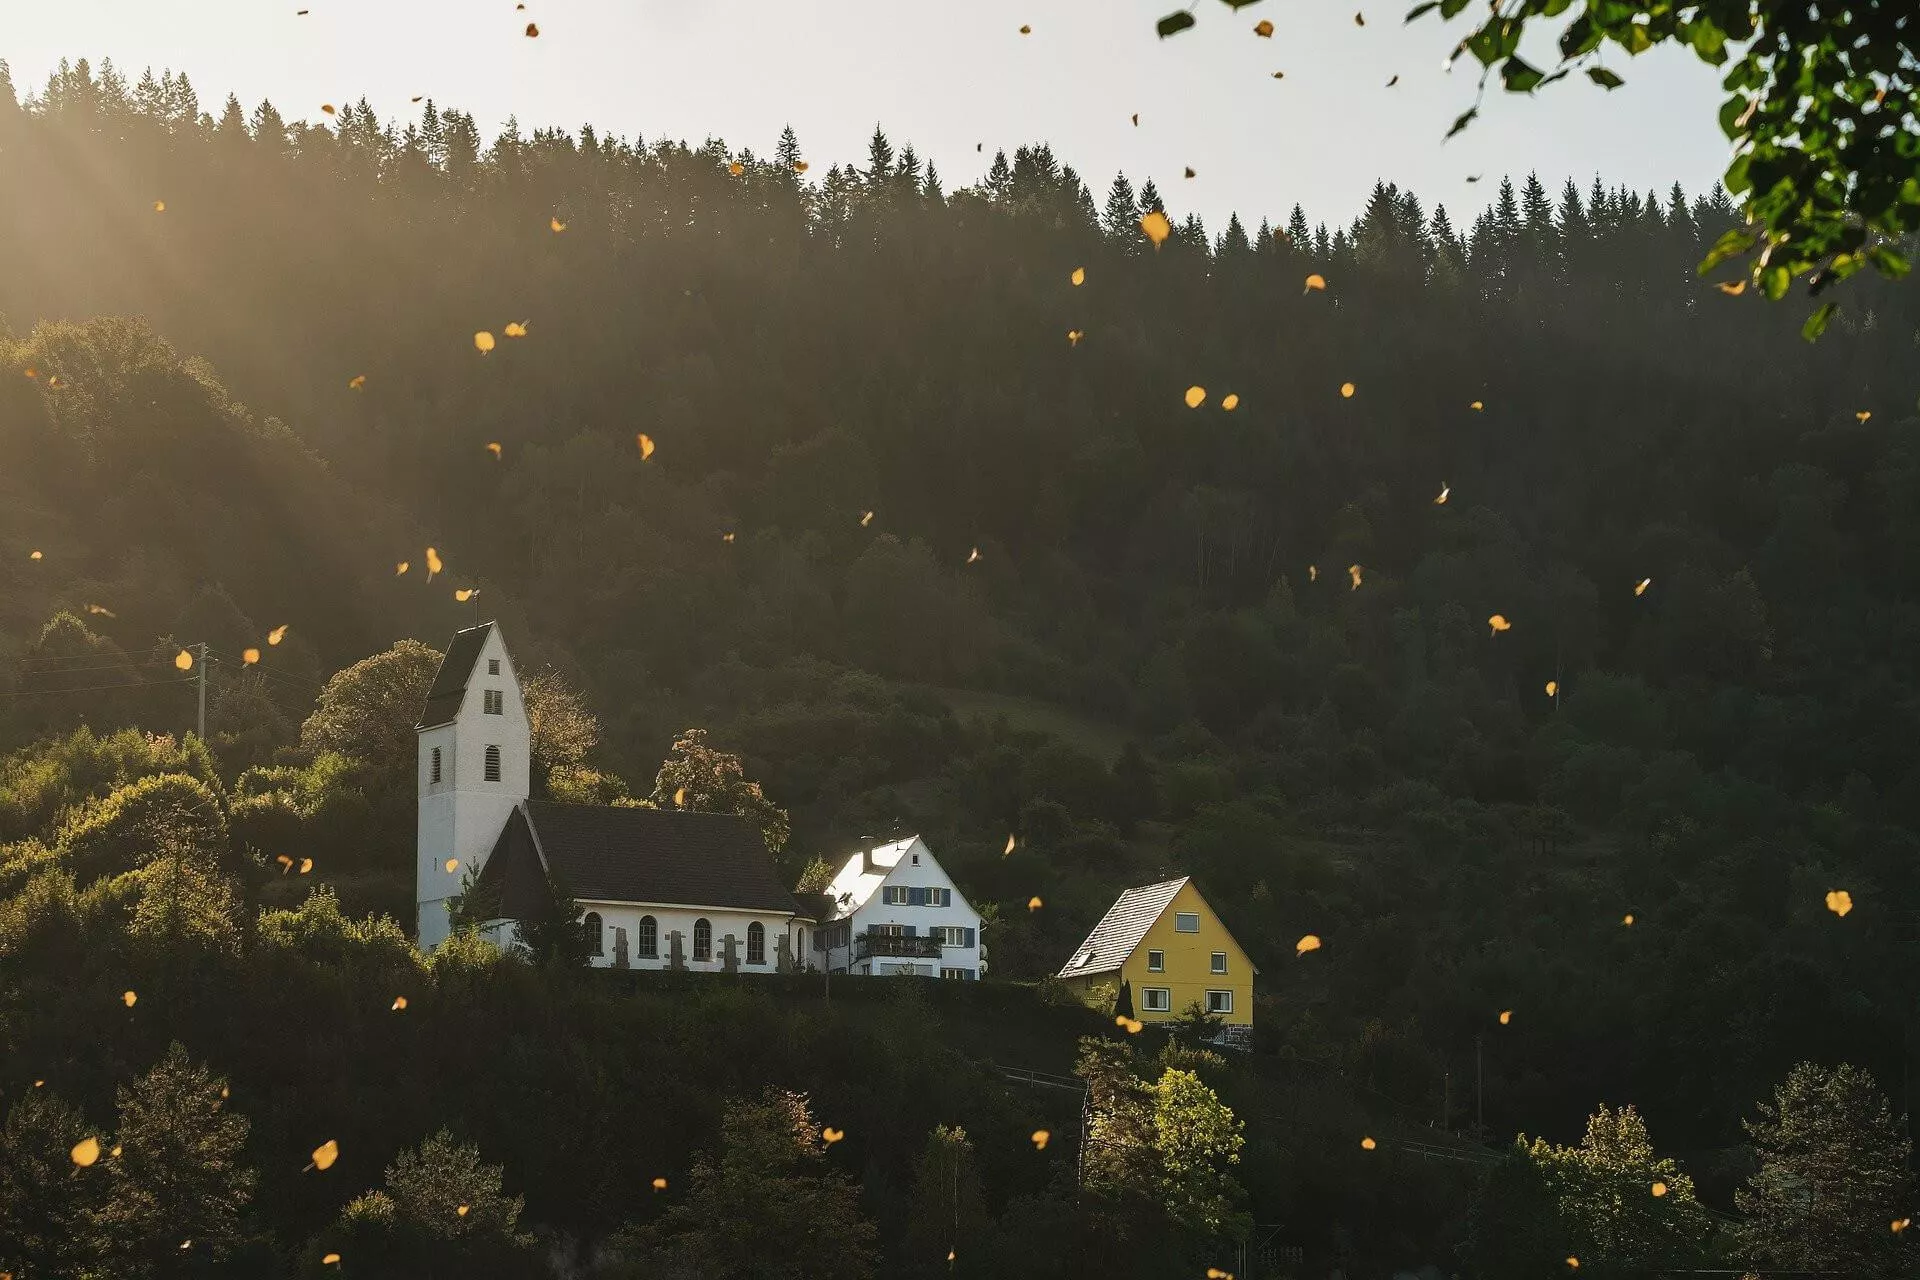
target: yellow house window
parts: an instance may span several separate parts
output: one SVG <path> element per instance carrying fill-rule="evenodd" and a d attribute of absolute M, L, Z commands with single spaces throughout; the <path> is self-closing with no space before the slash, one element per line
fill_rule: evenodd
<path fill-rule="evenodd" d="M 1210 972 L 1215 975 L 1223 975 L 1227 973 L 1227 953 L 1220 951 L 1211 952 L 1211 963 Z"/>
<path fill-rule="evenodd" d="M 1176 931 L 1182 933 L 1199 933 L 1199 914 L 1182 912 L 1176 914 Z"/>
<path fill-rule="evenodd" d="M 1171 1007 L 1171 994 L 1169 988 L 1147 987 L 1142 989 L 1142 1010 L 1149 1012 L 1169 1012 Z"/>
<path fill-rule="evenodd" d="M 1212 1014 L 1231 1014 L 1233 1010 L 1233 992 L 1229 990 L 1210 990 L 1206 992 L 1207 1000 L 1207 1013 Z"/>
<path fill-rule="evenodd" d="M 1165 972 L 1164 950 L 1150 949 L 1147 954 L 1147 967 L 1149 972 Z"/>

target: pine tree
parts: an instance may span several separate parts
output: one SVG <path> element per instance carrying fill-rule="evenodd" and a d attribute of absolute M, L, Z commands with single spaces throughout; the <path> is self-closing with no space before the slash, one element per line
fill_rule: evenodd
<path fill-rule="evenodd" d="M 81 1114 L 47 1089 L 32 1089 L 20 1095 L 7 1112 L 0 1130 L 0 1272 L 24 1280 L 58 1280 L 90 1273 L 96 1242 L 89 1215 L 96 1210 L 107 1173 L 105 1168 L 76 1169 L 69 1155 L 75 1146 L 90 1137 L 98 1140 Z"/>
<path fill-rule="evenodd" d="M 990 167 L 985 182 L 985 189 L 990 198 L 996 201 L 1001 201 L 1007 199 L 1011 186 L 1011 170 L 1004 150 L 997 150 Z"/>
<path fill-rule="evenodd" d="M 921 169 L 919 157 L 910 142 L 901 151 L 894 170 L 894 180 L 908 189 L 917 189 L 921 180 Z"/>
<path fill-rule="evenodd" d="M 1101 218 L 1101 227 L 1109 238 L 1127 246 L 1132 246 L 1138 239 L 1138 220 L 1140 216 L 1133 188 L 1124 174 L 1118 174 L 1112 183 Z"/>
<path fill-rule="evenodd" d="M 880 126 L 877 122 L 869 143 L 869 158 L 867 167 L 863 175 L 868 186 L 876 190 L 886 185 L 894 173 L 895 151 Z"/>
<path fill-rule="evenodd" d="M 1150 177 L 1140 189 L 1137 208 L 1134 219 L 1136 226 L 1140 217 L 1150 212 L 1158 212 L 1165 213 L 1165 207 L 1157 187 Z"/>
<path fill-rule="evenodd" d="M 930 159 L 926 167 L 925 176 L 921 186 L 921 196 L 932 204 L 944 203 L 944 192 L 935 163 Z"/>

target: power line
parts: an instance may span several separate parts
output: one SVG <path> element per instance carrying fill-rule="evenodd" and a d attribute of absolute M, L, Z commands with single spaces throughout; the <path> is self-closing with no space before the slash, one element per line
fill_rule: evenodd
<path fill-rule="evenodd" d="M 195 676 L 176 679 L 153 681 L 132 681 L 44 690 L 19 690 L 0 692 L 0 698 L 17 698 L 100 691 L 115 689 L 154 689 L 197 682 Z"/>

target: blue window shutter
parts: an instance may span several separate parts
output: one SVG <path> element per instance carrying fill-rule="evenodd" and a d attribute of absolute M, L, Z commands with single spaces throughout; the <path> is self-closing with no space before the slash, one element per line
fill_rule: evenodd
<path fill-rule="evenodd" d="M 964 937 L 963 946 L 969 948 L 976 946 L 975 940 L 976 932 L 974 928 L 965 928 L 963 931 Z"/>
<path fill-rule="evenodd" d="M 909 937 L 913 937 L 917 936 L 916 926 L 907 924 L 904 928 L 904 936 Z"/>
<path fill-rule="evenodd" d="M 909 905 L 918 906 L 927 906 L 926 889 L 921 887 L 909 889 L 910 899 Z"/>

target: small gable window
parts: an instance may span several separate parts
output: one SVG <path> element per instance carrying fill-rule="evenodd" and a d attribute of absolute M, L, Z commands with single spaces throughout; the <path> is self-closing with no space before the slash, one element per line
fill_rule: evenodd
<path fill-rule="evenodd" d="M 439 784 L 442 780 L 442 748 L 435 747 L 431 749 L 430 766 L 430 783 Z"/>
<path fill-rule="evenodd" d="M 1164 950 L 1150 949 L 1147 954 L 1147 967 L 1150 972 L 1165 972 Z"/>
<path fill-rule="evenodd" d="M 747 931 L 747 964 L 752 965 L 764 965 L 766 961 L 765 929 L 761 922 L 755 921 L 749 924 Z"/>
<path fill-rule="evenodd" d="M 503 715 L 503 691 L 496 689 L 483 690 L 483 710 L 485 714 L 496 715 Z"/>
<path fill-rule="evenodd" d="M 641 958 L 658 959 L 658 926 L 656 918 L 646 914 L 639 922 L 637 932 L 637 953 Z"/>
<path fill-rule="evenodd" d="M 485 750 L 484 765 L 484 780 L 490 782 L 499 782 L 501 778 L 501 753 L 499 745 L 488 745 Z"/>
<path fill-rule="evenodd" d="M 692 948 L 694 961 L 710 961 L 712 957 L 712 926 L 707 918 L 700 918 L 694 923 Z"/>
<path fill-rule="evenodd" d="M 488 664 L 488 675 L 496 675 L 500 674 L 500 659 L 489 659 Z"/>
<path fill-rule="evenodd" d="M 604 952 L 604 933 L 602 916 L 596 912 L 589 912 L 584 917 L 582 924 L 587 953 L 592 956 L 601 956 Z"/>
<path fill-rule="evenodd" d="M 1210 973 L 1217 975 L 1223 975 L 1227 973 L 1227 953 L 1220 951 L 1211 952 L 1211 964 Z"/>
<path fill-rule="evenodd" d="M 1197 913 L 1191 913 L 1182 912 L 1176 914 L 1176 931 L 1182 933 L 1199 933 L 1199 917 Z"/>

